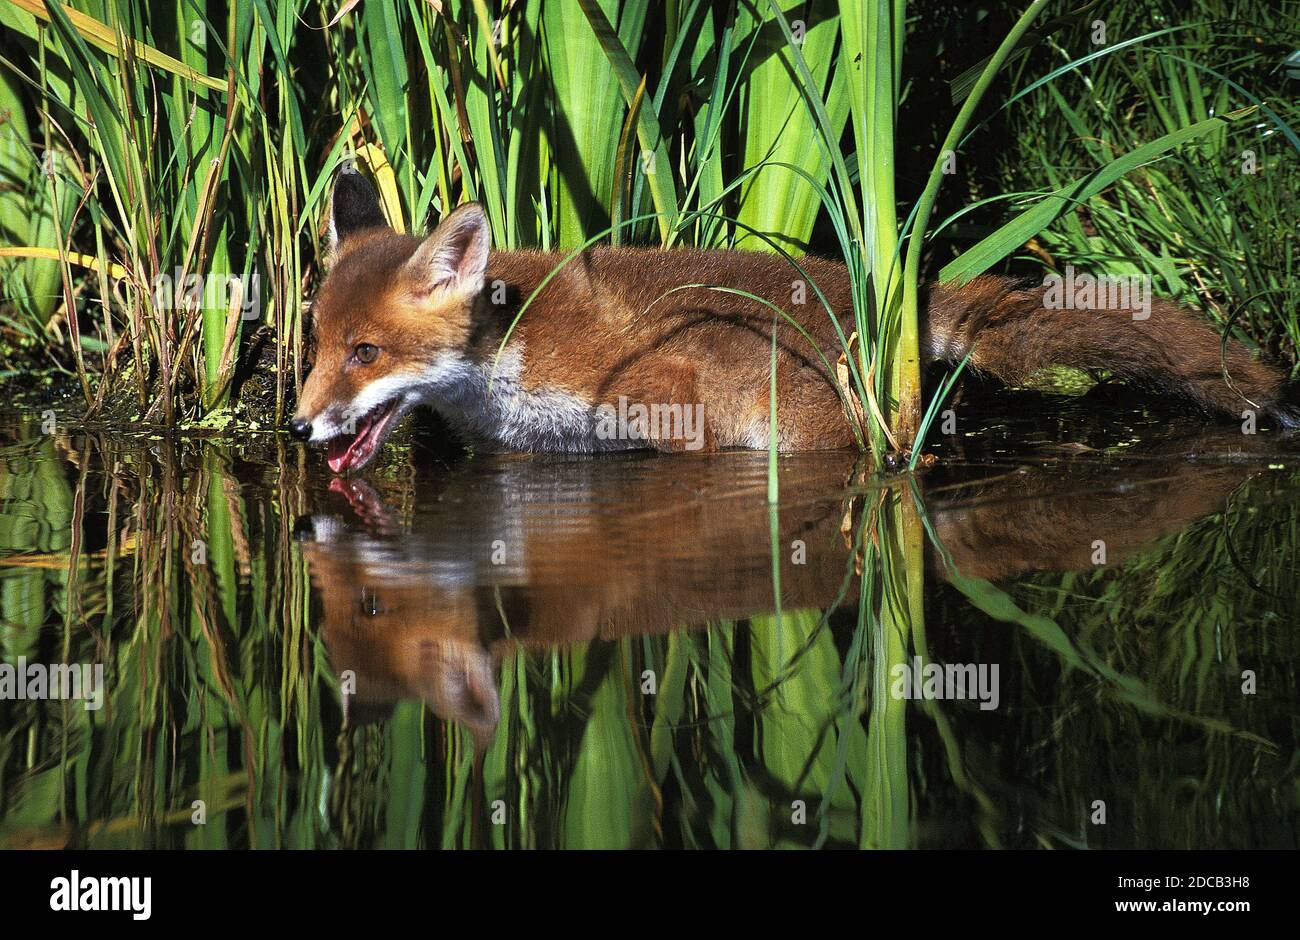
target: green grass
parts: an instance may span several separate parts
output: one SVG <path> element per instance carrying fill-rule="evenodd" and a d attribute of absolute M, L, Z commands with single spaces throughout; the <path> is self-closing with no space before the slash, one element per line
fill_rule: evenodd
<path fill-rule="evenodd" d="M 1288 364 L 1296 363 L 1300 286 L 1296 280 L 1297 236 L 1291 207 L 1300 188 L 1300 110 L 1295 103 L 1296 81 L 1282 65 L 1300 44 L 1300 4 L 1245 3 L 1230 18 L 1224 5 L 1203 0 L 1176 6 L 1146 0 L 1120 5 L 1106 18 L 1112 37 L 1132 43 L 1124 52 L 1106 55 L 1035 89 L 1028 70 L 1055 69 L 1079 56 L 1078 44 L 1065 49 L 1059 36 L 1047 37 L 1027 61 L 1024 86 L 1004 117 L 1021 153 L 1001 160 L 998 185 L 1013 191 L 1060 185 L 1065 179 L 1157 139 L 1250 108 L 1250 114 L 1227 121 L 1118 180 L 1106 190 L 1065 213 L 1038 236 L 1033 264 L 1148 275 L 1157 292 L 1205 310 L 1217 326 Z"/>
<path fill-rule="evenodd" d="M 1106 15 L 1113 40 L 1103 48 L 1086 43 L 1090 13 L 1045 2 L 988 4 L 996 40 L 978 63 L 962 37 L 972 14 L 940 2 L 759 0 L 751 3 L 627 0 L 513 4 L 503 20 L 496 0 L 448 0 L 440 11 L 418 0 L 345 8 L 303 1 L 230 5 L 184 0 L 160 7 L 137 0 L 90 0 L 67 7 L 23 0 L 0 8 L 0 135 L 9 154 L 0 183 L 2 373 L 51 364 L 77 378 L 90 409 L 134 399 L 133 417 L 158 424 L 191 421 L 239 404 L 254 336 L 275 392 L 270 421 L 282 418 L 302 381 L 304 300 L 320 277 L 321 223 L 333 174 L 349 158 L 369 166 L 394 226 L 419 230 L 466 198 L 484 202 L 498 247 L 573 248 L 606 231 L 614 241 L 837 253 L 850 265 L 859 343 L 845 342 L 850 389 L 863 402 L 873 451 L 908 450 L 925 429 L 916 320 L 920 283 L 937 275 L 961 281 L 1036 247 L 1039 258 L 1151 272 L 1169 293 L 1209 303 L 1211 316 L 1276 354 L 1295 354 L 1294 232 L 1286 225 L 1300 157 L 1283 60 L 1298 42 L 1294 9 L 1267 10 L 1252 30 L 1223 21 L 1221 5 L 1205 0 L 1173 19 L 1160 4 L 1130 0 Z M 166 305 L 148 289 L 161 275 L 237 281 L 244 298 L 257 286 L 256 314 L 244 319 L 223 293 Z M 1234 171 L 1238 151 L 1258 145 L 1261 173 L 1249 179 Z M 938 97 L 928 73 L 936 60 L 953 82 L 951 102 Z M 1011 212 L 1018 192 L 1057 193 Z M 943 174 L 945 151 L 956 154 L 959 176 Z"/>

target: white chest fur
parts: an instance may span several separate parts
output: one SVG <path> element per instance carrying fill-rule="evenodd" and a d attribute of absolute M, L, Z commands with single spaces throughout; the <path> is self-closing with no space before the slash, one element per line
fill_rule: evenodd
<path fill-rule="evenodd" d="M 442 353 L 423 376 L 421 399 L 476 443 L 501 450 L 583 453 L 626 449 L 644 445 L 634 441 L 606 439 L 597 435 L 597 411 L 594 405 L 569 392 L 527 390 L 521 382 L 522 357 L 518 348 L 507 348 L 493 369 L 494 361 L 475 362 L 453 352 Z"/>

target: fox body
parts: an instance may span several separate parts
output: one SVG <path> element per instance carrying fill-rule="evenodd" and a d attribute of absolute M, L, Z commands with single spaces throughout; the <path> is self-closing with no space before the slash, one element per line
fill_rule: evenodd
<path fill-rule="evenodd" d="M 584 452 L 652 448 L 669 451 L 768 447 L 772 332 L 776 328 L 777 447 L 797 451 L 851 447 L 855 440 L 834 369 L 845 339 L 854 329 L 848 269 L 836 262 L 808 257 L 796 269 L 780 256 L 724 250 L 596 248 L 573 257 L 537 251 L 491 252 L 486 216 L 477 204 L 461 205 L 425 239 L 398 234 L 386 225 L 373 188 L 356 172 L 345 172 L 335 186 L 331 221 L 332 265 L 313 306 L 315 360 L 289 429 L 297 436 L 328 446 L 328 463 L 338 473 L 369 463 L 400 418 L 416 406 L 429 405 L 476 446 L 494 450 Z M 1225 346 L 1198 314 L 1158 300 L 1140 320 L 1127 310 L 1045 307 L 1044 288 L 997 277 L 980 277 L 958 289 L 930 286 L 923 311 L 922 355 L 948 361 L 1014 384 L 1053 364 L 1109 372 L 1130 382 L 1182 397 L 1207 411 L 1235 415 L 1251 407 L 1293 425 L 1294 415 L 1279 403 L 1284 376 L 1231 341 Z"/>

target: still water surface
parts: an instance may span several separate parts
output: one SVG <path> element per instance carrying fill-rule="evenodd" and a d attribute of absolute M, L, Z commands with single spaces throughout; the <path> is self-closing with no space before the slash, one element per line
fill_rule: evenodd
<path fill-rule="evenodd" d="M 779 508 L 767 505 L 767 455 L 409 458 L 396 455 L 363 479 L 334 480 L 316 457 L 273 435 L 213 440 L 80 430 L 45 435 L 32 415 L 0 420 L 0 664 L 102 666 L 102 705 L 6 695 L 0 683 L 0 847 L 1295 847 L 1297 840 L 1297 566 L 1300 448 L 1267 435 L 1168 420 L 1094 421 L 1083 406 L 1009 396 L 994 419 L 939 443 L 944 465 L 912 481 L 871 479 L 848 453 L 782 457 Z"/>

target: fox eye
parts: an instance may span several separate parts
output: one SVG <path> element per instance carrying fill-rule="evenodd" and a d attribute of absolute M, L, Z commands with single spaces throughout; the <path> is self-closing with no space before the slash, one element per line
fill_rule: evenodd
<path fill-rule="evenodd" d="M 374 363 L 379 353 L 379 347 L 368 343 L 361 343 L 356 346 L 354 350 L 354 355 L 357 360 L 364 364 Z"/>

